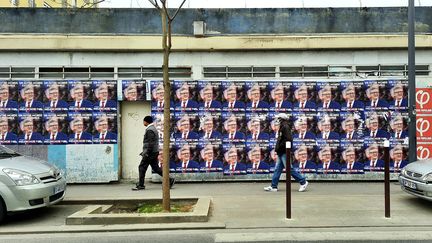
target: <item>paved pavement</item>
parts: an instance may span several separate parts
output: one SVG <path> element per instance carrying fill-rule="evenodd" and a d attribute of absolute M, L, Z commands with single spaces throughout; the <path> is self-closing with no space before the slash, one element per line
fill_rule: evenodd
<path fill-rule="evenodd" d="M 314 232 L 322 237 L 331 238 L 334 232 L 361 232 L 369 237 L 375 236 L 382 239 L 398 236 L 397 232 L 405 232 L 406 237 L 414 237 L 407 232 L 415 232 L 416 240 L 431 239 L 432 225 L 432 202 L 421 200 L 402 192 L 398 184 L 393 181 L 391 185 L 391 218 L 384 218 L 384 183 L 346 182 L 311 182 L 306 192 L 297 192 L 297 184 L 293 184 L 292 193 L 292 220 L 285 219 L 285 187 L 283 182 L 278 192 L 266 192 L 262 190 L 268 183 L 250 183 L 178 183 L 171 191 L 171 198 L 199 197 L 203 196 L 212 198 L 212 215 L 208 223 L 181 223 L 165 225 L 155 224 L 96 226 L 66 226 L 64 219 L 69 215 L 86 205 L 60 205 L 12 217 L 7 224 L 0 227 L 0 234 L 6 234 L 52 232 L 74 232 L 168 230 L 178 229 L 187 230 L 214 230 L 220 234 L 215 238 L 215 242 L 229 242 L 231 238 L 242 239 L 242 232 L 251 231 L 247 242 L 269 241 L 264 232 L 273 232 L 286 233 L 288 229 L 293 233 L 301 234 L 308 231 Z M 162 197 L 161 184 L 147 183 L 145 191 L 131 191 L 132 184 L 119 184 L 79 185 L 69 185 L 66 196 L 65 202 L 72 200 L 92 200 L 125 198 L 136 199 L 155 198 Z M 282 239 L 287 236 L 279 235 L 277 239 Z M 371 234 L 366 232 L 376 232 Z"/>

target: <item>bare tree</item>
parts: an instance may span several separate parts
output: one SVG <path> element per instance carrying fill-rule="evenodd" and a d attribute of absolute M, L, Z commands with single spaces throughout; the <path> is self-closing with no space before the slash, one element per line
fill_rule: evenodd
<path fill-rule="evenodd" d="M 163 59 L 163 63 L 162 67 L 163 71 L 164 99 L 164 126 L 163 157 L 164 158 L 163 165 L 163 210 L 169 212 L 170 210 L 170 197 L 169 174 L 169 155 L 170 147 L 169 149 L 170 141 L 169 139 L 170 135 L 169 133 L 171 124 L 170 119 L 170 115 L 171 85 L 169 75 L 169 57 L 171 52 L 172 42 L 172 24 L 177 15 L 184 4 L 187 0 L 183 0 L 178 8 L 170 11 L 167 6 L 167 0 L 148 0 L 159 12 L 161 17 L 162 29 L 162 39 Z"/>

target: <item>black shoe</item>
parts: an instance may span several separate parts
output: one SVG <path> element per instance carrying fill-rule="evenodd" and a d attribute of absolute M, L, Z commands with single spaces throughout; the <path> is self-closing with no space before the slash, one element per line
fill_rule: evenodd
<path fill-rule="evenodd" d="M 137 185 L 137 186 L 132 188 L 133 191 L 144 190 L 145 188 L 145 186 L 141 186 Z"/>
<path fill-rule="evenodd" d="M 176 179 L 174 178 L 170 178 L 170 189 L 173 187 L 176 181 Z"/>

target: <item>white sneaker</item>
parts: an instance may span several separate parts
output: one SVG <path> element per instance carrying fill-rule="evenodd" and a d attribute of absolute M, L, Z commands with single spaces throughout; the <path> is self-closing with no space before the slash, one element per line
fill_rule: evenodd
<path fill-rule="evenodd" d="M 270 192 L 276 192 L 279 190 L 276 188 L 271 187 L 273 186 L 268 186 L 263 188 L 265 189 L 263 190 Z"/>
<path fill-rule="evenodd" d="M 304 192 L 306 189 L 309 183 L 308 182 L 307 180 L 305 183 L 306 184 L 300 185 L 298 192 L 299 191 L 300 192 Z"/>

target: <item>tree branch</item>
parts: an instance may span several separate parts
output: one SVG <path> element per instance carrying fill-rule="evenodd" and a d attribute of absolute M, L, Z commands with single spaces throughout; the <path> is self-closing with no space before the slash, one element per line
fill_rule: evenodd
<path fill-rule="evenodd" d="M 161 2 L 162 8 L 163 6 L 163 10 L 166 14 L 166 17 L 169 23 L 171 21 L 170 18 L 168 10 L 166 6 L 166 0 L 160 0 Z"/>
<path fill-rule="evenodd" d="M 181 4 L 178 8 L 174 14 L 172 18 L 171 18 L 168 16 L 170 22 L 174 20 L 180 10 L 186 1 L 187 0 L 183 0 Z"/>
<path fill-rule="evenodd" d="M 150 3 L 151 4 L 157 9 L 160 10 L 160 6 L 158 4 L 157 0 L 148 0 Z"/>
<path fill-rule="evenodd" d="M 88 6 L 90 8 L 91 8 L 100 3 L 105 2 L 105 0 L 100 0 L 95 2 L 89 3 L 91 2 L 86 3 L 79 8 L 84 8 Z"/>

